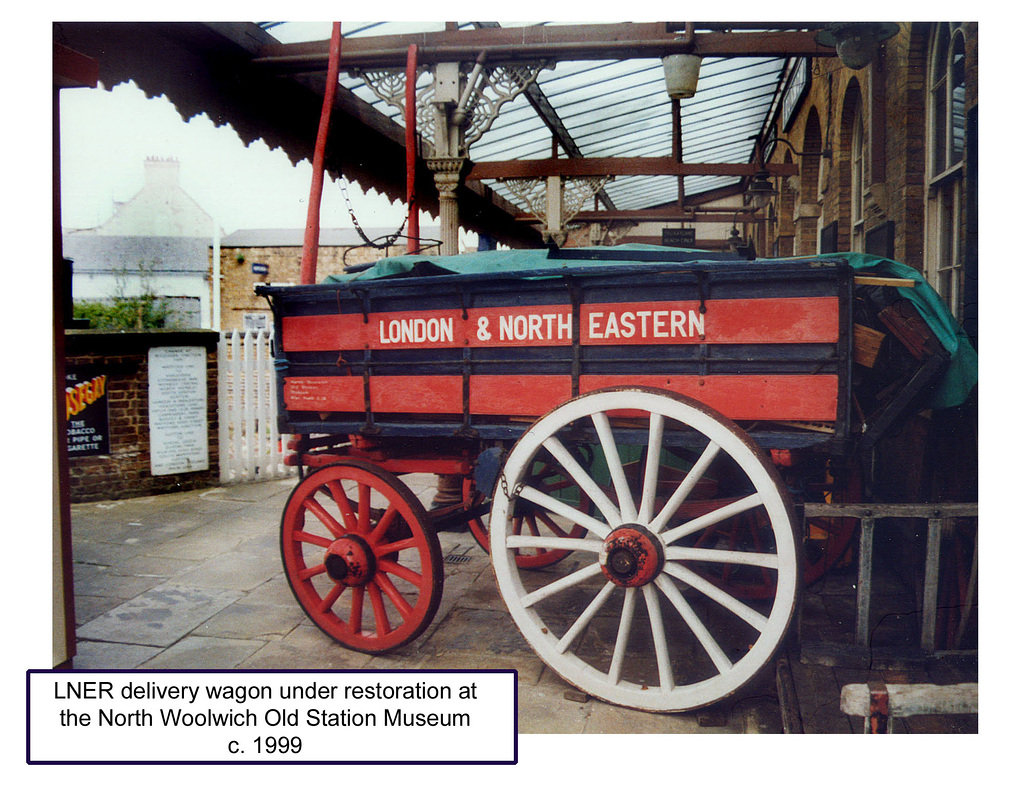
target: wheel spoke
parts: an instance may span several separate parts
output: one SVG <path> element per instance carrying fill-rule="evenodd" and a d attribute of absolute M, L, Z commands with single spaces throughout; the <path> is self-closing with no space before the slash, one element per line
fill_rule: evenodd
<path fill-rule="evenodd" d="M 524 486 L 519 492 L 519 496 L 575 523 L 590 531 L 600 538 L 607 536 L 611 530 L 609 526 L 557 499 L 531 486 Z"/>
<path fill-rule="evenodd" d="M 323 563 L 301 570 L 298 574 L 299 579 L 303 581 L 315 576 L 326 572 L 326 565 Z"/>
<path fill-rule="evenodd" d="M 669 522 L 690 494 L 697 483 L 704 475 L 711 464 L 720 451 L 720 447 L 713 442 L 709 442 L 703 453 L 678 486 L 657 516 L 651 522 L 649 527 L 652 532 L 659 533 Z"/>
<path fill-rule="evenodd" d="M 652 521 L 655 504 L 661 457 L 661 450 L 664 428 L 664 417 L 656 413 L 651 413 L 646 463 L 640 509 L 637 520 L 642 524 L 647 524 Z"/>
<path fill-rule="evenodd" d="M 713 600 L 743 620 L 759 632 L 763 632 L 767 625 L 768 619 L 763 615 L 686 567 L 671 563 L 666 565 L 664 571 L 682 582 Z"/>
<path fill-rule="evenodd" d="M 510 549 L 517 549 L 528 548 L 552 550 L 566 550 L 571 551 L 576 550 L 597 553 L 601 550 L 602 542 L 592 539 L 582 539 L 567 537 L 545 536 L 519 536 L 511 535 L 506 538 L 506 547 Z"/>
<path fill-rule="evenodd" d="M 363 604 L 365 597 L 364 587 L 361 586 L 353 588 L 353 593 L 350 608 L 350 614 L 348 630 L 351 635 L 356 636 L 362 634 L 362 626 Z"/>
<path fill-rule="evenodd" d="M 588 606 L 561 638 L 556 646 L 556 650 L 560 653 L 564 653 L 567 649 L 578 637 L 604 605 L 616 587 L 613 583 L 607 582 L 595 596 Z"/>
<path fill-rule="evenodd" d="M 543 445 L 562 466 L 569 475 L 590 498 L 602 513 L 609 525 L 614 526 L 621 524 L 622 518 L 617 508 L 583 468 L 556 437 L 552 436 L 545 440 Z"/>
<path fill-rule="evenodd" d="M 779 569 L 779 559 L 776 554 L 689 547 L 669 547 L 665 549 L 665 559 L 681 561 L 700 561 L 726 564 L 731 565 L 743 565 L 773 569 Z"/>
<path fill-rule="evenodd" d="M 311 497 L 303 501 L 303 507 L 310 512 L 337 538 L 342 536 L 347 530 L 314 498 Z"/>
<path fill-rule="evenodd" d="M 414 536 L 393 542 L 376 544 L 375 553 L 379 556 L 394 554 L 406 549 L 416 548 L 418 544 Z"/>
<path fill-rule="evenodd" d="M 334 586 L 322 600 L 319 607 L 321 612 L 325 613 L 331 609 L 346 587 L 340 583 L 336 583 Z"/>
<path fill-rule="evenodd" d="M 649 584 L 642 587 L 647 608 L 658 667 L 660 685 L 663 692 L 670 692 L 674 687 L 674 682 L 669 653 L 660 606 L 655 588 Z"/>
<path fill-rule="evenodd" d="M 521 597 L 521 602 L 524 607 L 529 607 L 555 594 L 579 584 L 601 573 L 600 565 L 595 562 L 584 567 Z"/>
<path fill-rule="evenodd" d="M 729 518 L 747 511 L 761 505 L 762 499 L 759 493 L 754 493 L 694 519 L 677 527 L 665 532 L 662 537 L 665 544 L 670 544 L 687 535 L 719 523 Z"/>
<path fill-rule="evenodd" d="M 732 668 L 732 663 L 693 609 L 670 579 L 663 574 L 656 579 L 655 583 L 677 611 L 694 634 L 720 673 L 725 673 Z"/>
<path fill-rule="evenodd" d="M 403 620 L 407 620 L 413 615 L 413 608 L 385 574 L 378 573 L 373 580 L 396 607 Z"/>
<path fill-rule="evenodd" d="M 366 484 L 361 483 L 358 487 L 358 521 L 356 531 L 361 534 L 368 534 L 370 529 L 371 509 L 371 488 Z"/>
<path fill-rule="evenodd" d="M 383 597 L 379 586 L 376 584 L 376 580 L 372 580 L 367 586 L 373 612 L 376 629 L 376 635 L 379 637 L 391 633 L 391 627 L 384 604 Z"/>
<path fill-rule="evenodd" d="M 381 560 L 378 565 L 379 570 L 394 575 L 418 588 L 423 584 L 423 576 L 409 568 L 395 562 Z"/>
<path fill-rule="evenodd" d="M 327 482 L 325 486 L 328 492 L 340 511 L 347 530 L 355 530 L 357 526 L 356 517 L 351 505 L 351 502 L 338 479 Z"/>
<path fill-rule="evenodd" d="M 636 601 L 636 588 L 626 588 L 616 636 L 616 640 L 608 676 L 609 680 L 613 685 L 619 683 L 626 654 Z"/>
<path fill-rule="evenodd" d="M 303 542 L 312 544 L 325 549 L 331 545 L 333 540 L 305 531 L 297 531 L 293 534 L 292 539 L 297 542 Z"/>
<path fill-rule="evenodd" d="M 591 418 L 595 426 L 604 454 L 608 468 L 619 503 L 619 507 L 623 521 L 634 521 L 637 517 L 636 506 L 631 493 L 608 417 L 603 411 L 592 414 Z"/>
<path fill-rule="evenodd" d="M 371 542 L 378 542 L 386 533 L 398 513 L 397 509 L 392 504 L 384 513 L 372 531 L 366 538 Z"/>

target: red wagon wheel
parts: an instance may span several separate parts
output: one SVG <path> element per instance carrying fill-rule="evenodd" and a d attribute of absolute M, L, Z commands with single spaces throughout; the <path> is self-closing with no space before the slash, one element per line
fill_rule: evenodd
<path fill-rule="evenodd" d="M 549 536 L 567 538 L 581 538 L 585 533 L 585 529 L 577 524 L 569 522 L 561 522 L 544 509 L 524 503 L 516 509 L 513 525 L 513 532 L 518 535 Z M 570 550 L 537 547 L 517 550 L 515 557 L 516 565 L 524 569 L 539 569 L 554 565 L 571 554 Z M 535 486 L 551 495 L 557 495 L 561 490 L 575 488 L 575 484 L 548 464 L 544 464 L 532 476 Z M 469 520 L 470 531 L 482 549 L 489 553 L 488 527 L 480 517 Z M 470 479 L 466 479 L 464 486 L 464 498 L 469 502 L 477 496 Z"/>
<path fill-rule="evenodd" d="M 838 563 L 848 549 L 856 531 L 857 519 L 847 517 L 815 517 L 807 519 L 802 545 L 802 579 L 805 586 L 810 586 L 819 580 Z M 723 566 L 712 572 L 702 572 L 708 581 L 742 599 L 766 599 L 775 595 L 775 578 L 771 573 L 759 568 Z M 706 547 L 721 545 L 734 549 L 740 545 L 748 545 L 757 551 L 768 526 L 762 513 L 756 512 L 735 519 L 729 523 L 703 532 L 697 540 L 697 546 Z M 830 477 L 824 485 L 819 485 L 824 499 L 830 503 L 851 503 L 860 501 L 860 476 L 852 471 L 844 484 L 838 483 Z M 732 498 L 710 498 L 692 502 L 690 516 L 700 515 L 703 509 L 728 504 Z"/>
<path fill-rule="evenodd" d="M 364 461 L 345 460 L 310 473 L 293 491 L 284 510 L 281 533 L 282 556 L 288 581 L 299 604 L 322 631 L 353 650 L 377 654 L 404 645 L 419 636 L 433 619 L 441 599 L 443 576 L 440 544 L 422 505 L 403 482 L 392 474 Z"/>

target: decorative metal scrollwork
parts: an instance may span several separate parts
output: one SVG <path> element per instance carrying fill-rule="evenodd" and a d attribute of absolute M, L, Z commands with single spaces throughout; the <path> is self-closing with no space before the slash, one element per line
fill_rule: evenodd
<path fill-rule="evenodd" d="M 406 74 L 404 70 L 378 69 L 380 70 L 353 70 L 353 76 L 359 76 L 376 97 L 398 112 L 404 125 L 405 121 L 405 96 Z M 417 132 L 425 139 L 433 141 L 434 137 L 435 116 L 431 102 L 434 91 L 433 81 L 417 87 L 416 114 Z M 420 76 L 427 70 L 421 69 L 418 73 L 418 83 Z"/>
<path fill-rule="evenodd" d="M 544 62 L 536 65 L 496 66 L 483 68 L 467 102 L 464 122 L 465 134 L 464 146 L 466 150 L 488 131 L 504 105 L 513 100 L 533 84 L 542 69 L 552 67 Z M 359 76 L 377 98 L 396 110 L 405 123 L 405 94 L 406 74 L 402 69 L 354 70 L 353 76 Z M 432 81 L 417 88 L 417 132 L 432 144 L 436 139 L 436 115 L 433 104 L 434 86 Z"/>
<path fill-rule="evenodd" d="M 518 200 L 525 205 L 525 210 L 543 225 L 542 233 L 546 239 L 551 240 L 560 245 L 565 241 L 569 227 L 573 219 L 598 192 L 611 180 L 612 176 L 601 177 L 561 177 L 561 222 L 556 226 L 552 226 L 547 185 L 547 178 L 509 178 L 501 181 Z"/>
<path fill-rule="evenodd" d="M 483 69 L 480 77 L 481 83 L 474 91 L 467 106 L 467 123 L 465 145 L 467 149 L 488 131 L 504 105 L 526 91 L 536 80 L 541 70 L 552 67 L 547 62 L 536 65 L 500 65 Z"/>

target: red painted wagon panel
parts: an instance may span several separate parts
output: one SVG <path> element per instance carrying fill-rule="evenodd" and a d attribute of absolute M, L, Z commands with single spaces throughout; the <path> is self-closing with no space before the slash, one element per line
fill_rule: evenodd
<path fill-rule="evenodd" d="M 843 262 L 803 261 L 632 265 L 580 274 L 574 269 L 543 269 L 521 275 L 433 276 L 345 282 L 290 288 L 270 288 L 278 328 L 283 428 L 290 432 L 374 431 L 383 423 L 407 435 L 478 434 L 502 423 L 514 431 L 574 396 L 610 386 L 640 385 L 693 397 L 734 420 L 844 423 L 849 406 L 849 334 L 851 278 Z"/>

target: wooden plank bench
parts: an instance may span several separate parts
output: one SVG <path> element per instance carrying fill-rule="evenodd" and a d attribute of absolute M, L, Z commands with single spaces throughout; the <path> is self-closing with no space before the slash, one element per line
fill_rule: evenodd
<path fill-rule="evenodd" d="M 881 733 L 892 732 L 893 726 L 889 724 L 890 718 L 924 715 L 947 714 L 978 714 L 978 683 L 967 683 L 948 685 L 922 684 L 888 684 L 881 682 L 871 682 L 864 684 L 847 684 L 841 689 L 840 709 L 848 715 L 864 717 L 864 733 Z"/>

